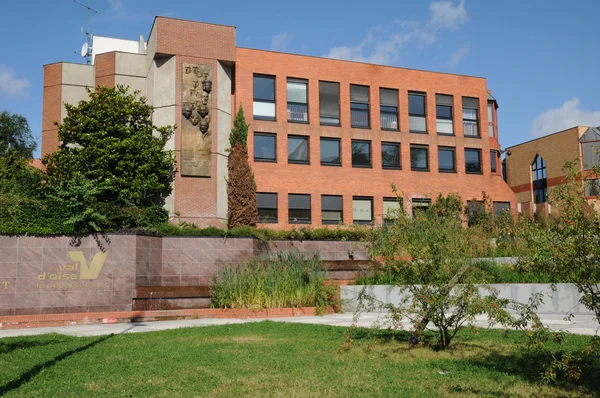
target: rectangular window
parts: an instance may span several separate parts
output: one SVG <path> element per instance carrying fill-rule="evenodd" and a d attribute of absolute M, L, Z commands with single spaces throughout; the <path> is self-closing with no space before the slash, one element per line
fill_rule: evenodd
<path fill-rule="evenodd" d="M 598 179 L 590 179 L 585 181 L 586 185 L 586 196 L 589 197 L 598 197 L 600 192 L 600 184 Z"/>
<path fill-rule="evenodd" d="M 444 172 L 456 172 L 455 155 L 455 147 L 448 147 L 438 146 L 438 161 L 439 171 Z"/>
<path fill-rule="evenodd" d="M 492 174 L 497 172 L 497 160 L 499 156 L 499 155 L 498 151 L 494 150 L 491 150 L 490 153 L 490 164 Z"/>
<path fill-rule="evenodd" d="M 464 97 L 462 98 L 463 104 L 463 118 L 464 136 L 469 137 L 479 137 L 478 118 L 478 112 L 479 100 L 476 98 Z"/>
<path fill-rule="evenodd" d="M 389 225 L 393 223 L 393 220 L 399 217 L 401 213 L 402 209 L 402 198 L 397 198 L 388 197 L 383 199 L 383 217 L 385 225 Z"/>
<path fill-rule="evenodd" d="M 288 120 L 289 122 L 308 123 L 308 118 L 307 87 L 308 83 L 307 80 L 288 78 L 287 81 L 287 106 Z"/>
<path fill-rule="evenodd" d="M 290 135 L 288 138 L 288 163 L 296 163 L 309 164 L 309 136 L 294 136 Z"/>
<path fill-rule="evenodd" d="M 339 91 L 339 83 L 319 81 L 319 88 L 320 110 L 320 125 L 327 125 L 340 126 L 340 114 Z"/>
<path fill-rule="evenodd" d="M 354 85 L 350 84 L 350 98 L 351 120 L 351 127 L 367 128 L 370 126 L 369 119 L 369 86 Z"/>
<path fill-rule="evenodd" d="M 494 102 L 490 101 L 488 103 L 488 121 L 489 135 L 490 137 L 494 137 L 494 124 L 495 126 L 493 111 L 494 113 Z"/>
<path fill-rule="evenodd" d="M 401 169 L 400 156 L 400 144 L 396 143 L 382 142 L 382 167 L 385 169 Z"/>
<path fill-rule="evenodd" d="M 426 121 L 426 107 L 425 94 L 421 93 L 414 93 L 409 92 L 409 115 L 410 131 L 413 132 L 423 133 L 427 132 Z"/>
<path fill-rule="evenodd" d="M 412 202 L 412 206 L 413 216 L 417 215 L 420 212 L 426 212 L 429 207 L 430 207 L 431 203 L 431 199 L 427 198 L 414 198 L 410 201 Z"/>
<path fill-rule="evenodd" d="M 584 169 L 589 170 L 600 164 L 600 142 L 596 141 L 589 142 L 582 142 L 582 149 Z"/>
<path fill-rule="evenodd" d="M 411 170 L 416 171 L 429 171 L 428 154 L 428 145 L 410 145 L 411 160 Z"/>
<path fill-rule="evenodd" d="M 499 214 L 501 213 L 510 211 L 510 202 L 493 202 L 493 209 L 495 214 Z"/>
<path fill-rule="evenodd" d="M 371 141 L 351 140 L 352 150 L 352 167 L 371 167 Z"/>
<path fill-rule="evenodd" d="M 338 166 L 341 165 L 340 146 L 340 139 L 334 138 L 320 138 L 320 160 L 322 165 L 334 165 Z"/>
<path fill-rule="evenodd" d="M 466 173 L 482 174 L 481 149 L 471 149 L 465 148 L 465 169 Z"/>
<path fill-rule="evenodd" d="M 254 161 L 265 162 L 276 162 L 276 134 L 258 133 L 254 133 Z"/>
<path fill-rule="evenodd" d="M 353 197 L 353 222 L 356 224 L 368 224 L 372 223 L 373 219 L 373 201 L 372 197 Z"/>
<path fill-rule="evenodd" d="M 277 223 L 278 218 L 277 207 L 277 193 L 257 193 L 258 222 L 263 223 Z"/>
<path fill-rule="evenodd" d="M 440 134 L 453 135 L 453 111 L 452 113 L 453 105 L 453 97 L 449 95 L 436 94 L 436 113 L 437 133 Z"/>
<path fill-rule="evenodd" d="M 392 130 L 399 131 L 398 116 L 398 90 L 392 89 L 380 88 L 380 121 L 382 130 Z"/>
<path fill-rule="evenodd" d="M 338 225 L 343 223 L 343 213 L 342 196 L 332 195 L 322 195 L 322 224 L 336 224 Z"/>
<path fill-rule="evenodd" d="M 253 86 L 254 92 L 253 113 L 255 119 L 271 120 L 275 120 L 275 76 L 254 75 Z"/>
<path fill-rule="evenodd" d="M 310 194 L 288 194 L 289 224 L 311 224 L 311 209 Z"/>

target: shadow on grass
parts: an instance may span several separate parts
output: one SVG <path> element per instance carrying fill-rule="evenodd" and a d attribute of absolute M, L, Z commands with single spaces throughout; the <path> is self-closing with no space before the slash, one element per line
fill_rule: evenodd
<path fill-rule="evenodd" d="M 39 341 L 19 341 L 11 343 L 6 343 L 0 340 L 0 354 L 7 354 L 13 351 L 21 349 L 25 349 L 43 346 L 59 343 L 59 340 Z"/>

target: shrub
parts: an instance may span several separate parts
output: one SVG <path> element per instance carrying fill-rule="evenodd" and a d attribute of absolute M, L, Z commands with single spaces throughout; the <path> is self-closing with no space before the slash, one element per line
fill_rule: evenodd
<path fill-rule="evenodd" d="M 326 279 L 326 272 L 317 253 L 301 253 L 296 251 L 274 253 L 272 256 L 252 259 L 242 265 L 229 265 L 222 268 L 218 275 L 213 278 L 211 289 L 211 307 L 222 308 L 247 308 L 258 309 L 313 306 L 322 308 L 334 304 L 335 287 L 325 285 Z"/>

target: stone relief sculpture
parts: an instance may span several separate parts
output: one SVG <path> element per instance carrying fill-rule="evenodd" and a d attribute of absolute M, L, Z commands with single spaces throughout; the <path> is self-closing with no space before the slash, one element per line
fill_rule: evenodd
<path fill-rule="evenodd" d="M 212 137 L 211 114 L 212 71 L 210 65 L 183 64 L 182 81 L 182 151 L 181 174 L 185 176 L 195 176 L 210 177 L 211 167 Z"/>

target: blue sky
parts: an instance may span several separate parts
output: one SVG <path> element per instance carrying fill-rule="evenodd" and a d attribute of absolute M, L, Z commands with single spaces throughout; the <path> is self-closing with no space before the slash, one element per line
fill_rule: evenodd
<path fill-rule="evenodd" d="M 487 77 L 488 85 L 500 103 L 499 122 L 501 145 L 505 147 L 579 124 L 600 126 L 600 2 L 596 0 L 579 1 L 537 0 L 480 1 L 476 0 L 432 1 L 381 0 L 371 3 L 353 1 L 229 1 L 225 7 L 222 2 L 129 0 L 91 0 L 91 6 L 102 13 L 92 15 L 91 32 L 97 35 L 136 40 L 141 33 L 147 39 L 155 15 L 160 15 L 236 26 L 238 46 L 357 60 L 404 67 Z M 38 142 L 41 134 L 43 79 L 43 65 L 60 61 L 84 62 L 78 54 L 85 37 L 79 29 L 87 24 L 87 11 L 70 0 L 7 1 L 3 6 L 0 19 L 0 109 L 25 115 Z"/>

